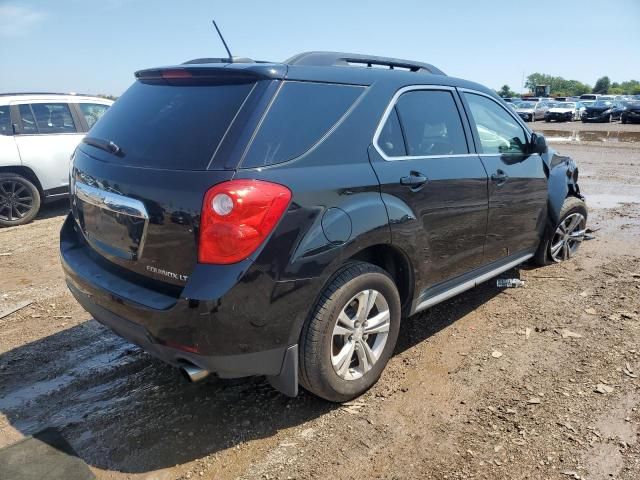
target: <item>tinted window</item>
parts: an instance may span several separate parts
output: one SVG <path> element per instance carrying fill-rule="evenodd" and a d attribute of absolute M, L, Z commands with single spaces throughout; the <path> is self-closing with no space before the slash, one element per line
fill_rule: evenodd
<path fill-rule="evenodd" d="M 21 126 L 21 133 L 26 134 L 34 134 L 38 132 L 35 120 L 32 113 L 30 105 L 22 104 L 24 105 L 19 105 L 19 110 Z"/>
<path fill-rule="evenodd" d="M 494 101 L 486 97 L 478 95 L 465 93 L 465 96 L 469 104 L 474 123 L 475 122 L 482 147 L 483 153 L 488 154 L 517 153 L 524 153 L 526 146 L 526 136 L 524 130 L 516 120 Z"/>
<path fill-rule="evenodd" d="M 102 116 L 106 112 L 109 107 L 107 105 L 99 104 L 83 103 L 79 103 L 78 105 L 87 123 L 89 128 L 93 127 L 93 126 Z"/>
<path fill-rule="evenodd" d="M 321 139 L 340 119 L 363 91 L 363 87 L 303 82 L 286 82 L 278 94 L 252 144 L 243 163 L 244 167 L 274 164 L 284 162 L 302 155 Z"/>
<path fill-rule="evenodd" d="M 461 154 L 468 153 L 466 139 L 460 117 L 452 94 L 447 91 L 423 90 L 405 93 L 399 99 L 396 106 L 405 136 L 407 152 L 408 156 L 419 156 Z"/>
<path fill-rule="evenodd" d="M 378 146 L 383 150 L 386 155 L 390 157 L 405 156 L 406 152 L 402 131 L 400 125 L 396 108 L 394 108 L 387 119 L 378 139 Z"/>
<path fill-rule="evenodd" d="M 35 103 L 30 105 L 35 118 L 39 133 L 43 134 L 66 133 L 76 133 L 76 127 L 70 112 L 69 105 L 65 103 Z"/>
<path fill-rule="evenodd" d="M 0 134 L 5 135 L 13 135 L 13 130 L 11 122 L 10 111 L 10 107 L 7 105 L 0 105 Z"/>
<path fill-rule="evenodd" d="M 251 83 L 232 84 L 180 85 L 153 84 L 137 81 L 106 111 L 101 119 L 90 132 L 89 136 L 113 142 L 119 146 L 124 154 L 121 159 L 97 149 L 93 154 L 108 162 L 130 165 L 160 168 L 194 170 L 206 169 L 217 147 L 237 112 L 255 84 Z"/>

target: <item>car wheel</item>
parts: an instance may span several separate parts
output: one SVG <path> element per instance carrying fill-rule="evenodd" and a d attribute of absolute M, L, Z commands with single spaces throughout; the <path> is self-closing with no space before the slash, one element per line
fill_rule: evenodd
<path fill-rule="evenodd" d="M 622 124 L 627 124 L 627 120 L 626 117 L 622 116 L 621 117 L 620 119 Z"/>
<path fill-rule="evenodd" d="M 359 262 L 349 264 L 339 271 L 324 290 L 302 332 L 299 347 L 299 378 L 302 386 L 317 396 L 333 402 L 344 402 L 361 395 L 376 383 L 391 356 L 396 344 L 400 323 L 401 305 L 398 291 L 391 277 L 383 270 L 371 264 Z"/>
<path fill-rule="evenodd" d="M 36 186 L 31 182 L 25 178 L 17 174 L 9 173 L 0 173 L 0 226 L 4 227 L 21 225 L 30 222 L 35 217 L 39 210 L 41 201 L 39 192 Z"/>
<path fill-rule="evenodd" d="M 540 243 L 537 251 L 534 257 L 534 262 L 541 266 L 557 263 L 568 260 L 576 254 L 579 247 L 584 239 L 586 226 L 587 214 L 587 208 L 585 202 L 578 198 L 574 197 L 566 197 L 559 216 L 560 220 L 555 227 L 548 226 Z"/>

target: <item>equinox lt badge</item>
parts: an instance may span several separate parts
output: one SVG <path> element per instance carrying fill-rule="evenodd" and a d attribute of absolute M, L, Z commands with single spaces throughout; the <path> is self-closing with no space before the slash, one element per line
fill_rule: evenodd
<path fill-rule="evenodd" d="M 162 269 L 147 265 L 146 270 L 156 274 L 162 275 L 171 278 L 185 282 L 188 280 L 188 276 L 172 272 Z"/>

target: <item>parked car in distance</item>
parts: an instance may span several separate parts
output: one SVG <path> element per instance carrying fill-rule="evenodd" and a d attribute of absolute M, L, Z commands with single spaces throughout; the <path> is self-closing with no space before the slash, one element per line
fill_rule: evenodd
<path fill-rule="evenodd" d="M 625 108 L 621 103 L 613 101 L 603 100 L 598 100 L 586 107 L 581 116 L 582 122 L 610 122 L 620 119 L 621 115 Z"/>
<path fill-rule="evenodd" d="M 68 169 L 70 156 L 85 134 L 114 102 L 103 98 L 79 95 L 57 94 L 17 94 L 0 94 L 0 227 L 20 225 L 32 221 L 43 203 L 62 198 L 68 195 L 69 173 Z"/>
<path fill-rule="evenodd" d="M 299 385 L 325 399 L 341 403 L 362 394 L 377 381 L 395 348 L 400 321 L 531 259 L 540 266 L 573 258 L 585 235 L 587 212 L 578 184 L 578 169 L 572 158 L 558 155 L 491 90 L 476 83 L 450 77 L 432 65 L 407 60 L 330 52 L 307 52 L 279 64 L 209 59 L 136 72 L 136 80 L 76 149 L 71 166 L 71 210 L 60 233 L 61 261 L 71 293 L 94 318 L 197 381 L 212 372 L 224 378 L 263 374 L 280 392 L 296 396 Z"/>
<path fill-rule="evenodd" d="M 621 113 L 621 123 L 625 124 L 628 123 L 640 123 L 640 100 L 626 102 L 626 109 Z"/>
<path fill-rule="evenodd" d="M 580 116 L 578 104 L 575 102 L 557 102 L 549 105 L 549 108 L 545 114 L 544 118 L 546 122 L 557 121 L 568 121 L 579 120 Z"/>
<path fill-rule="evenodd" d="M 539 119 L 544 119 L 545 112 L 548 110 L 548 106 L 547 102 L 543 102 L 539 101 L 537 102 L 523 101 L 515 104 L 517 108 L 516 110 L 519 116 L 524 120 L 530 122 L 534 122 Z"/>
<path fill-rule="evenodd" d="M 602 95 L 596 94 L 583 94 L 578 98 L 581 100 L 598 100 L 598 98 Z"/>

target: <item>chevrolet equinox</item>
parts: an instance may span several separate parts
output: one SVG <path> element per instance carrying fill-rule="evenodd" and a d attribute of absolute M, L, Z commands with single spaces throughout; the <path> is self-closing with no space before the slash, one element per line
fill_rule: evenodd
<path fill-rule="evenodd" d="M 587 211 L 577 183 L 578 170 L 574 161 L 555 152 L 490 90 L 480 85 L 448 76 L 432 65 L 399 59 L 326 52 L 299 53 L 284 63 L 254 62 L 248 59 L 197 59 L 181 65 L 137 71 L 135 82 L 100 119 L 74 152 L 70 169 L 71 211 L 62 228 L 60 250 L 69 289 L 80 303 L 97 321 L 198 381 L 211 373 L 223 378 L 263 375 L 280 391 L 293 397 L 300 386 L 325 399 L 342 403 L 363 393 L 377 381 L 394 350 L 402 320 L 531 259 L 539 266 L 570 259 L 584 239 Z"/>

